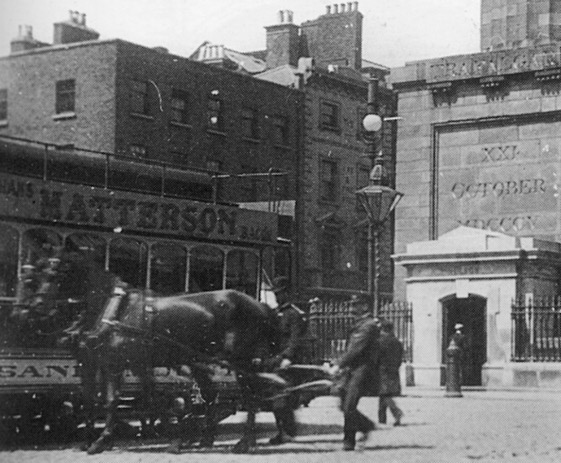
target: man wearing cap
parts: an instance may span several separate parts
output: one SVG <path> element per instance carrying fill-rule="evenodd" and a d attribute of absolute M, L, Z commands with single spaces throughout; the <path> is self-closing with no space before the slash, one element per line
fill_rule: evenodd
<path fill-rule="evenodd" d="M 279 354 L 273 359 L 273 368 L 286 368 L 294 363 L 301 363 L 304 349 L 304 337 L 306 329 L 305 312 L 290 301 L 289 280 L 285 277 L 279 277 L 274 279 L 272 288 L 278 304 L 277 308 L 279 319 Z M 296 423 L 294 410 L 298 404 L 294 403 L 294 399 L 287 399 L 272 405 L 279 434 L 270 439 L 270 444 L 277 445 L 290 440 L 296 435 Z"/>
<path fill-rule="evenodd" d="M 350 309 L 355 321 L 347 343 L 347 349 L 340 361 L 338 367 L 343 378 L 340 390 L 341 396 L 341 406 L 344 416 L 344 429 L 343 446 L 344 450 L 354 450 L 356 443 L 356 432 L 362 432 L 361 441 L 366 441 L 370 432 L 375 429 L 374 423 L 357 409 L 361 397 L 367 395 L 372 396 L 378 394 L 379 378 L 378 374 L 379 362 L 379 330 L 377 321 L 371 316 L 367 302 L 354 297 Z"/>

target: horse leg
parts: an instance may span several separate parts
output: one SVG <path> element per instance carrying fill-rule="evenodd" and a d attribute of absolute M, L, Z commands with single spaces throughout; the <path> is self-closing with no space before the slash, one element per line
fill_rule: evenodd
<path fill-rule="evenodd" d="M 105 375 L 106 395 L 106 406 L 107 412 L 106 416 L 105 427 L 99 438 L 88 448 L 87 453 L 91 455 L 103 452 L 106 448 L 110 448 L 117 420 L 117 413 L 120 391 L 120 384 L 122 375 L 122 371 L 112 371 Z"/>
<path fill-rule="evenodd" d="M 193 376 L 199 386 L 201 396 L 205 403 L 204 408 L 205 412 L 200 443 L 200 447 L 212 447 L 216 436 L 217 426 L 217 400 L 218 392 L 208 370 L 201 370 L 193 367 Z"/>
<path fill-rule="evenodd" d="M 80 447 L 81 450 L 86 451 L 96 439 L 95 434 L 95 424 L 97 416 L 97 411 L 98 373 L 97 365 L 94 354 L 92 349 L 83 342 L 78 347 L 76 357 L 80 365 L 80 370 L 85 426 L 84 442 Z"/>
<path fill-rule="evenodd" d="M 244 427 L 243 435 L 241 439 L 236 443 L 232 449 L 232 453 L 248 453 L 252 448 L 256 446 L 256 408 L 254 404 L 253 404 L 247 408 L 247 418 Z"/>
<path fill-rule="evenodd" d="M 88 375 L 90 374 L 82 376 L 83 392 L 83 399 L 85 418 L 85 441 L 80 448 L 85 451 L 90 447 L 95 440 L 95 426 L 97 410 L 97 390 L 95 380 L 95 375 Z"/>
<path fill-rule="evenodd" d="M 141 384 L 142 404 L 141 431 L 143 437 L 153 437 L 155 434 L 154 425 L 156 420 L 154 402 L 154 382 L 153 371 L 150 365 L 142 367 L 140 374 Z"/>
<path fill-rule="evenodd" d="M 242 400 L 245 405 L 247 412 L 247 417 L 243 432 L 242 438 L 236 443 L 232 449 L 232 453 L 248 453 L 252 448 L 256 446 L 256 415 L 258 408 L 258 398 L 256 393 L 257 389 L 256 384 L 256 379 L 252 374 L 246 375 L 238 374 L 238 380 L 240 387 L 242 396 Z"/>

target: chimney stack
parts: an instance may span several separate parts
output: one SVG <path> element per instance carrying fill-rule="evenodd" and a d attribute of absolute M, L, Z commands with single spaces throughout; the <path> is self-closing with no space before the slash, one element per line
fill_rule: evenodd
<path fill-rule="evenodd" d="M 289 64 L 295 66 L 297 65 L 300 52 L 300 42 L 299 27 L 293 24 L 293 12 L 290 10 L 282 10 L 277 13 L 278 22 L 276 25 L 265 27 L 267 36 L 267 49 L 266 64 L 269 69 L 275 68 L 282 65 Z"/>
<path fill-rule="evenodd" d="M 69 10 L 69 20 L 54 24 L 54 35 L 53 44 L 61 44 L 81 42 L 85 41 L 96 40 L 99 38 L 99 34 L 95 30 L 91 29 L 86 26 L 86 14 L 73 10 Z"/>
<path fill-rule="evenodd" d="M 330 5 L 326 7 L 326 14 L 320 16 L 314 20 L 304 22 L 301 26 L 302 46 L 307 56 L 313 56 L 319 66 L 326 67 L 330 64 L 334 66 L 349 67 L 359 71 L 362 67 L 362 26 L 363 16 L 358 10 L 358 1 Z"/>
<path fill-rule="evenodd" d="M 34 49 L 47 46 L 49 44 L 41 42 L 37 40 L 33 37 L 33 30 L 32 26 L 28 25 L 18 25 L 18 36 L 10 41 L 10 49 L 11 53 L 15 53 Z"/>
<path fill-rule="evenodd" d="M 350 2 L 338 4 L 328 5 L 326 7 L 326 15 L 337 14 L 341 14 L 354 12 L 358 11 L 358 1 Z"/>

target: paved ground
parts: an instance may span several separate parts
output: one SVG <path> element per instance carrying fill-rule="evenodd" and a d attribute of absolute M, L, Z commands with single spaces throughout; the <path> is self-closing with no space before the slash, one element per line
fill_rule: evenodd
<path fill-rule="evenodd" d="M 404 426 L 381 425 L 372 433 L 363 451 L 345 452 L 341 451 L 342 417 L 335 397 L 318 398 L 299 412 L 301 432 L 296 442 L 276 447 L 269 446 L 266 439 L 274 433 L 273 416 L 268 412 L 259 415 L 260 440 L 257 448 L 251 455 L 234 455 L 229 452 L 244 417 L 241 413 L 221 424 L 221 435 L 215 448 L 208 450 L 187 449 L 180 455 L 167 454 L 163 443 L 118 442 L 115 448 L 100 455 L 88 456 L 69 445 L 65 448 L 33 447 L 0 452 L 0 462 L 72 463 L 79 461 L 111 463 L 220 462 L 307 462 L 424 462 L 428 463 L 485 462 L 561 462 L 561 392 L 465 391 L 463 398 L 445 398 L 443 391 L 408 388 L 399 402 L 405 414 Z M 376 399 L 363 399 L 361 409 L 374 419 L 376 415 Z"/>

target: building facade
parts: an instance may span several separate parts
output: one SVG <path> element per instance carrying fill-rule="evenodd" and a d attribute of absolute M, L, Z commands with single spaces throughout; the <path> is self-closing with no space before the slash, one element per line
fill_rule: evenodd
<path fill-rule="evenodd" d="M 305 96 L 304 109 L 303 149 L 299 165 L 299 194 L 294 209 L 296 227 L 295 234 L 295 255 L 299 278 L 294 280 L 295 289 L 303 299 L 318 297 L 323 300 L 331 298 L 349 299 L 350 295 L 367 290 L 367 233 L 368 221 L 356 198 L 356 191 L 368 184 L 372 161 L 372 146 L 362 127 L 362 119 L 367 112 L 368 82 L 371 77 L 379 78 L 377 107 L 381 115 L 395 115 L 395 95 L 384 84 L 389 69 L 362 59 L 362 17 L 357 2 L 327 6 L 325 14 L 299 25 L 293 23 L 293 12 L 288 10 L 278 11 L 277 23 L 266 27 L 266 49 L 244 55 L 224 47 L 206 43 L 192 56 L 205 62 L 232 68 L 237 63 L 239 71 L 253 75 L 256 79 L 265 80 L 300 89 Z M 386 300 L 392 297 L 393 268 L 390 257 L 393 247 L 393 228 L 390 220 L 381 234 L 379 265 L 381 295 Z M 376 137 L 376 146 L 383 152 L 389 185 L 394 187 L 395 125 L 387 122 L 382 135 Z M 261 72 L 255 64 L 255 58 L 267 69 Z"/>
<path fill-rule="evenodd" d="M 558 244 L 561 239 L 559 198 L 560 108 L 561 59 L 559 40 L 559 1 L 514 2 L 482 0 L 481 52 L 409 63 L 392 71 L 391 81 L 398 94 L 400 121 L 397 148 L 397 189 L 406 193 L 396 211 L 396 267 L 395 290 L 397 297 L 407 297 L 414 307 L 416 380 L 435 384 L 446 359 L 446 347 L 455 323 L 462 322 L 472 342 L 473 384 L 517 384 L 526 382 L 523 378 L 538 377 L 543 365 L 533 367 L 513 363 L 512 304 L 518 297 L 529 301 L 540 296 L 559 294 Z M 559 381 L 559 374 L 548 367 L 547 378 Z M 529 270 L 532 261 L 538 266 Z"/>
<path fill-rule="evenodd" d="M 232 204 L 262 202 L 269 205 L 281 198 L 295 200 L 298 190 L 297 164 L 301 147 L 301 135 L 303 95 L 300 91 L 170 54 L 160 48 L 152 49 L 120 40 L 100 41 L 96 32 L 85 25 L 85 16 L 72 13 L 69 20 L 55 24 L 53 45 L 34 40 L 30 26 L 20 27 L 20 34 L 12 42 L 12 54 L 0 59 L 0 136 L 20 138 L 52 145 L 54 157 L 72 154 L 83 157 L 110 156 L 123 165 L 128 163 L 131 167 L 113 175 L 112 180 L 117 184 L 117 175 L 121 176 L 120 188 L 154 192 L 161 188 L 169 193 L 201 200 Z M 290 273 L 290 249 L 284 249 L 278 257 L 277 272 Z M 288 239 L 293 225 L 281 223 L 281 235 Z M 268 258 L 273 278 L 274 258 Z M 83 174 L 91 177 L 93 171 Z"/>

